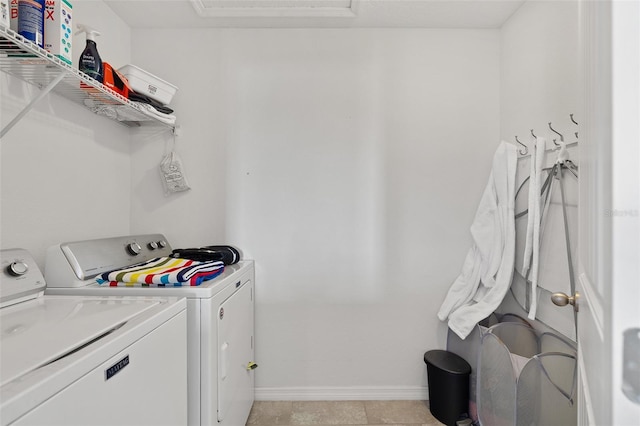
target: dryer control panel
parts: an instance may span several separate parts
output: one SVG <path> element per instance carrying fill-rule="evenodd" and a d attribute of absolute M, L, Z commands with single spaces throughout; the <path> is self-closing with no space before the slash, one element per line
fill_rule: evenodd
<path fill-rule="evenodd" d="M 35 261 L 31 255 L 27 250 L 17 248 L 13 249 L 0 250 L 0 266 L 2 270 L 0 274 L 0 308 L 30 298 L 36 297 L 44 290 L 45 286 L 44 278 Z"/>
<path fill-rule="evenodd" d="M 171 256 L 172 250 L 165 237 L 161 234 L 145 234 L 101 239 L 67 242 L 50 247 L 47 252 L 45 270 L 48 287 L 80 287 L 85 285 L 84 281 L 91 279 L 102 273 L 148 261 L 154 258 Z"/>

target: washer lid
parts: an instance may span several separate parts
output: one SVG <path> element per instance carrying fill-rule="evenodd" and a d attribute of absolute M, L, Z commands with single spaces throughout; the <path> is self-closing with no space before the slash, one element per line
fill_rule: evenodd
<path fill-rule="evenodd" d="M 131 299 L 119 300 L 72 296 L 44 296 L 39 298 L 0 309 L 0 322 L 2 343 L 0 347 L 0 387 L 27 373 L 57 360 L 89 344 L 99 344 L 100 338 L 121 327 L 130 319 L 159 304 L 158 300 Z"/>

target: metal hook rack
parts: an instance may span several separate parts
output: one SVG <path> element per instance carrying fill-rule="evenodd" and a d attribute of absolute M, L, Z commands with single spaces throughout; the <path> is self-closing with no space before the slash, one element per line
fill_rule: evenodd
<path fill-rule="evenodd" d="M 554 138 L 553 141 L 555 147 L 544 150 L 548 152 L 558 151 L 565 148 L 577 145 L 578 141 L 567 143 L 564 142 L 564 135 L 552 127 L 552 122 L 548 122 L 549 129 L 560 137 L 560 144 Z M 518 152 L 520 154 L 520 158 L 530 156 L 528 149 L 528 147 L 515 136 L 515 141 L 525 149 L 519 149 Z M 577 121 L 574 118 L 574 113 L 569 114 L 572 123 L 578 125 Z M 531 136 L 537 140 L 538 142 L 538 138 L 534 132 L 534 129 L 530 129 Z M 577 140 L 578 138 L 578 132 L 575 132 L 574 134 Z"/>

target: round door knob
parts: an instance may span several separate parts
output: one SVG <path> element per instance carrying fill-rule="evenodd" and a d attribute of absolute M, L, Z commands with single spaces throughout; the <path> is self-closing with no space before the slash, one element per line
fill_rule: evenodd
<path fill-rule="evenodd" d="M 138 243 L 134 242 L 127 245 L 127 250 L 130 254 L 135 256 L 139 254 L 140 253 L 142 249 L 140 245 Z"/>
<path fill-rule="evenodd" d="M 575 311 L 578 312 L 578 303 L 579 293 L 577 293 L 573 296 L 569 296 L 562 292 L 556 292 L 551 295 L 551 300 L 555 305 L 560 306 L 572 305 Z"/>
<path fill-rule="evenodd" d="M 7 271 L 10 275 L 15 276 L 20 276 L 25 274 L 28 270 L 28 266 L 26 263 L 19 261 L 14 261 L 16 262 L 12 262 L 7 268 Z"/>

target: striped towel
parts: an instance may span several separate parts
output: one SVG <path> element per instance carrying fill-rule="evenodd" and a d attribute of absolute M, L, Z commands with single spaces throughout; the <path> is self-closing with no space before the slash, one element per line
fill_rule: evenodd
<path fill-rule="evenodd" d="M 207 280 L 213 279 L 224 271 L 224 265 L 222 261 L 206 261 L 202 262 L 186 259 L 166 257 L 159 257 L 133 266 L 104 273 L 96 277 L 96 281 L 102 285 L 134 287 L 132 286 L 151 287 L 182 286 L 196 286 Z"/>

